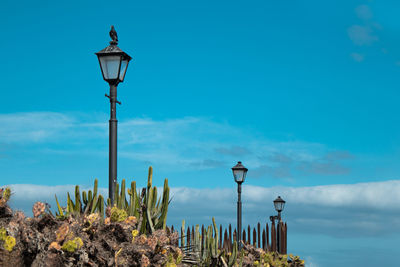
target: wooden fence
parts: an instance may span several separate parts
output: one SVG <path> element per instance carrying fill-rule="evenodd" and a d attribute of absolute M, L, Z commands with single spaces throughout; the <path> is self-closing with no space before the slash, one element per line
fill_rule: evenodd
<path fill-rule="evenodd" d="M 274 251 L 278 251 L 278 236 L 279 238 L 280 249 L 279 254 L 287 254 L 287 223 L 278 223 L 278 227 L 275 226 L 275 222 L 272 222 L 270 229 L 268 223 L 265 224 L 265 228 L 261 229 L 261 225 L 259 222 L 252 230 L 249 224 L 248 229 L 243 229 L 242 236 L 243 243 L 252 245 L 258 248 L 262 248 L 264 250 L 269 252 Z M 228 252 L 231 252 L 233 247 L 233 243 L 236 239 L 237 231 L 229 224 L 228 229 L 223 229 L 221 224 L 219 228 L 219 242 L 218 247 L 221 251 L 223 249 Z M 186 232 L 180 230 L 180 236 L 185 238 L 185 246 L 191 247 L 194 236 L 194 226 L 187 228 Z M 204 224 L 201 227 L 201 236 L 203 242 L 205 234 Z M 182 247 L 181 237 L 176 241 L 175 245 Z M 177 230 L 172 226 L 169 230 L 173 232 Z"/>

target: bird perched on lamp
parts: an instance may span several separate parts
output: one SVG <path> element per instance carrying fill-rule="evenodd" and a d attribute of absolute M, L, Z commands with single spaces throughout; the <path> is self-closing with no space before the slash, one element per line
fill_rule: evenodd
<path fill-rule="evenodd" d="M 117 33 L 114 27 L 115 26 L 111 26 L 111 30 L 110 30 L 109 34 L 112 40 L 110 43 L 111 44 L 116 44 L 114 45 L 118 44 L 118 38 Z"/>

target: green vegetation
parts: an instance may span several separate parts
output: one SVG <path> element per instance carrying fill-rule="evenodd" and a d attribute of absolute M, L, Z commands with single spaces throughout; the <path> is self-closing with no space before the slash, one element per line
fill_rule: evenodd
<path fill-rule="evenodd" d="M 282 255 L 275 252 L 267 252 L 249 245 L 243 244 L 244 248 L 240 252 L 235 240 L 230 252 L 218 248 L 220 234 L 214 218 L 212 218 L 212 224 L 207 227 L 202 238 L 198 225 L 194 227 L 193 239 L 189 247 L 186 243 L 185 220 L 182 221 L 181 236 L 181 247 L 177 248 L 173 245 L 178 237 L 178 232 L 171 233 L 166 227 L 170 190 L 167 179 L 164 180 L 162 196 L 158 197 L 157 187 L 153 187 L 152 182 L 153 168 L 149 167 L 147 186 L 141 190 L 137 190 L 135 181 L 131 182 L 130 188 L 126 189 L 124 178 L 121 183 L 121 188 L 117 182 L 114 194 L 114 206 L 109 198 L 105 201 L 104 197 L 98 193 L 98 179 L 94 180 L 94 189 L 80 192 L 79 186 L 75 186 L 75 192 L 73 198 L 68 191 L 66 207 L 61 207 L 56 195 L 57 208 L 56 217 L 47 208 L 47 214 L 44 208 L 45 204 L 40 202 L 34 203 L 40 212 L 40 216 L 36 216 L 31 220 L 21 221 L 21 217 L 15 216 L 13 223 L 19 223 L 23 232 L 31 234 L 33 229 L 40 232 L 44 224 L 51 229 L 49 237 L 52 242 L 41 245 L 47 251 L 63 251 L 71 253 L 90 253 L 92 258 L 104 264 L 103 259 L 109 259 L 111 252 L 115 262 L 121 264 L 131 258 L 144 266 L 152 263 L 154 255 L 158 253 L 157 263 L 169 267 L 175 267 L 184 264 L 199 267 L 215 266 L 220 267 L 240 267 L 244 266 L 275 267 L 304 267 L 304 261 L 297 256 L 290 255 Z M 11 252 L 15 246 L 19 236 L 14 237 L 7 234 L 7 228 L 0 227 L 0 241 L 5 250 Z M 10 188 L 0 189 L 0 206 L 4 213 L 8 209 L 7 202 L 12 194 Z M 37 243 L 44 240 L 36 240 L 32 244 L 21 242 L 19 249 L 34 251 Z M 84 250 L 83 237 L 86 248 L 91 248 L 96 242 L 96 248 L 100 248 L 102 254 L 98 256 L 99 250 L 94 253 L 89 250 Z M 63 262 L 68 260 L 64 254 L 55 254 Z M 99 240 L 107 240 L 107 248 L 102 248 Z M 133 247 L 120 247 L 128 241 Z M 11 211 L 6 216 L 12 215 Z"/>
<path fill-rule="evenodd" d="M 0 240 L 4 242 L 3 246 L 7 251 L 11 252 L 13 248 L 16 244 L 16 241 L 14 237 L 7 235 L 7 232 L 5 228 L 3 227 L 1 228 L 0 229 Z"/>
<path fill-rule="evenodd" d="M 110 218 L 111 222 L 121 222 L 125 220 L 128 216 L 126 211 L 124 209 L 120 209 L 115 206 L 111 209 L 111 214 Z"/>
<path fill-rule="evenodd" d="M 62 250 L 73 253 L 74 252 L 78 249 L 79 249 L 83 246 L 83 242 L 81 238 L 77 237 L 76 236 L 73 240 L 69 240 L 65 242 L 61 248 Z"/>
<path fill-rule="evenodd" d="M 111 200 L 107 198 L 107 208 L 111 209 L 111 222 L 120 222 L 126 219 L 127 216 L 135 216 L 139 222 L 138 229 L 141 234 L 150 234 L 159 229 L 165 229 L 167 220 L 168 206 L 170 202 L 169 195 L 170 190 L 167 179 L 164 180 L 163 195 L 159 199 L 157 193 L 157 187 L 152 187 L 152 182 L 153 168 L 149 167 L 147 188 L 143 189 L 141 195 L 136 189 L 136 181 L 131 181 L 131 187 L 126 190 L 124 178 L 121 183 L 121 191 L 117 182 L 114 197 L 114 207 L 111 207 Z M 55 216 L 59 219 L 64 220 L 71 216 L 77 217 L 94 213 L 99 213 L 102 220 L 105 212 L 104 205 L 104 197 L 97 192 L 99 180 L 95 179 L 93 191 L 82 191 L 82 199 L 80 196 L 80 190 L 79 186 L 75 186 L 75 201 L 71 198 L 69 193 L 67 193 L 67 206 L 65 210 L 61 207 L 55 195 L 58 211 Z M 126 191 L 129 197 L 129 203 L 126 198 Z"/>

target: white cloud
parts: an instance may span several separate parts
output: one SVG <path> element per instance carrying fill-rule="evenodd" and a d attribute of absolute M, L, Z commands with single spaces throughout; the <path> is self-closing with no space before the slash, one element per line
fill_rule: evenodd
<path fill-rule="evenodd" d="M 368 20 L 372 19 L 373 15 L 371 10 L 370 10 L 369 6 L 365 5 L 360 5 L 356 7 L 355 10 L 357 17 L 364 20 Z"/>
<path fill-rule="evenodd" d="M 351 57 L 352 57 L 354 61 L 359 62 L 365 61 L 364 60 L 365 56 L 363 54 L 355 53 L 351 53 Z"/>
<path fill-rule="evenodd" d="M 254 131 L 233 126 L 226 122 L 218 122 L 207 118 L 197 117 L 184 117 L 180 118 L 161 120 L 154 120 L 150 118 L 135 118 L 119 121 L 118 128 L 118 135 L 119 157 L 152 164 L 156 164 L 161 168 L 169 168 L 179 166 L 180 170 L 209 169 L 230 166 L 240 158 L 253 172 L 256 177 L 267 177 L 290 178 L 294 172 L 307 170 L 307 173 L 321 173 L 325 174 L 338 173 L 334 170 L 342 170 L 338 164 L 330 163 L 322 169 L 331 168 L 329 172 L 324 172 L 312 165 L 316 161 L 321 161 L 318 166 L 327 163 L 323 159 L 326 154 L 332 152 L 326 146 L 317 143 L 294 141 L 283 142 L 271 140 Z M 93 114 L 80 115 L 46 112 L 4 114 L 0 115 L 0 123 L 4 126 L 0 131 L 1 143 L 6 144 L 14 144 L 22 146 L 41 144 L 38 153 L 55 154 L 61 155 L 84 154 L 91 157 L 97 155 L 103 157 L 107 155 L 108 147 L 108 135 L 107 118 Z M 286 158 L 290 161 L 286 163 L 274 159 L 278 153 L 282 159 Z M 295 166 L 300 165 L 309 167 L 301 169 Z M 7 153 L 7 149 L 3 149 L 3 154 Z"/>
<path fill-rule="evenodd" d="M 258 222 L 267 221 L 268 216 L 274 214 L 272 201 L 279 195 L 287 202 L 283 215 L 293 231 L 297 233 L 306 232 L 336 236 L 348 235 L 358 235 L 371 236 L 399 232 L 400 222 L 400 180 L 393 180 L 389 181 L 342 185 L 330 185 L 307 187 L 275 187 L 267 188 L 255 186 L 243 186 L 242 194 L 244 225 L 249 224 L 253 225 Z M 237 193 L 235 188 L 213 188 L 201 189 L 181 187 L 177 188 L 172 187 L 170 195 L 173 199 L 170 206 L 168 224 L 179 225 L 182 219 L 186 220 L 188 224 L 210 224 L 212 215 L 216 217 L 218 224 L 235 223 Z M 15 209 L 21 209 L 31 214 L 30 209 L 35 201 L 47 201 L 55 208 L 54 193 L 58 196 L 61 203 L 66 203 L 66 191 L 72 193 L 74 189 L 72 185 L 58 186 L 45 186 L 16 184 L 11 186 L 13 193 L 11 200 L 11 206 Z M 106 187 L 98 189 L 105 197 L 108 193 Z M 84 191 L 91 188 L 85 186 Z"/>
<path fill-rule="evenodd" d="M 375 35 L 372 29 L 368 26 L 352 25 L 354 26 L 349 27 L 347 31 L 350 38 L 353 42 L 356 45 L 361 46 L 366 45 L 370 45 L 375 42 L 379 40 L 378 36 Z"/>
<path fill-rule="evenodd" d="M 47 141 L 63 131 L 73 127 L 74 119 L 61 113 L 49 112 L 29 112 L 27 113 L 0 114 L 0 124 L 4 126 L 0 128 L 0 141 L 7 143 L 18 143 L 41 142 Z"/>

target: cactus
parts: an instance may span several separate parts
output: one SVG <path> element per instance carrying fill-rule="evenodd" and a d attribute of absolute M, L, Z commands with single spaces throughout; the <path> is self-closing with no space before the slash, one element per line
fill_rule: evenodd
<path fill-rule="evenodd" d="M 55 193 L 56 204 L 57 202 L 58 214 L 56 211 L 56 218 L 63 219 L 66 217 L 64 214 L 62 209 L 58 201 L 56 194 Z"/>
<path fill-rule="evenodd" d="M 8 187 L 4 189 L 0 189 L 0 207 L 4 207 L 9 199 L 11 195 L 11 189 Z"/>
<path fill-rule="evenodd" d="M 194 243 L 194 250 L 200 252 L 201 252 L 201 235 L 199 229 L 199 225 L 197 225 L 195 226 Z"/>
<path fill-rule="evenodd" d="M 0 229 L 0 240 L 4 240 L 3 241 L 5 240 L 7 236 L 7 232 L 5 228 L 3 227 L 1 228 Z"/>
<path fill-rule="evenodd" d="M 78 185 L 75 186 L 75 203 L 72 199 L 68 191 L 67 194 L 67 209 L 66 213 L 64 213 L 59 203 L 56 194 L 55 196 L 57 204 L 58 214 L 56 211 L 56 217 L 60 219 L 65 219 L 70 215 L 79 216 L 83 214 L 87 215 L 92 213 L 99 212 L 102 219 L 104 216 L 104 199 L 102 195 L 97 195 L 98 181 L 99 180 L 95 179 L 94 184 L 93 193 L 90 189 L 88 192 L 82 190 L 82 200 L 80 194 L 80 189 Z M 84 207 L 82 204 L 83 201 Z"/>
<path fill-rule="evenodd" d="M 125 179 L 123 179 L 121 183 L 121 190 L 120 195 L 118 199 L 119 200 L 118 203 L 118 207 L 119 209 L 123 209 L 125 210 L 126 199 L 125 194 L 126 189 L 125 188 Z M 118 194 L 118 191 L 117 192 Z"/>
<path fill-rule="evenodd" d="M 141 234 L 150 234 L 159 229 L 166 229 L 168 206 L 170 202 L 168 180 L 164 180 L 163 196 L 158 199 L 157 188 L 152 186 L 152 180 L 153 168 L 149 167 L 148 181 L 147 186 L 144 190 L 143 195 L 139 196 L 136 187 L 136 182 L 132 181 L 130 186 L 127 190 L 129 201 L 127 200 L 125 178 L 121 181 L 121 188 L 117 182 L 114 193 L 115 206 L 119 209 L 125 211 L 127 216 L 133 216 L 137 218 L 139 222 L 138 229 Z M 98 193 L 98 180 L 95 178 L 93 191 L 82 191 L 82 197 L 80 193 L 79 185 L 75 186 L 75 202 L 71 197 L 68 191 L 67 196 L 67 207 L 65 212 L 59 204 L 56 194 L 55 196 L 57 204 L 58 211 L 55 216 L 60 219 L 64 219 L 71 215 L 77 216 L 90 214 L 98 212 L 103 220 L 105 211 L 104 202 L 104 197 Z M 107 197 L 107 208 L 111 206 L 111 200 Z"/>
<path fill-rule="evenodd" d="M 4 201 L 6 202 L 8 201 L 11 195 L 11 191 L 10 187 L 6 187 L 8 188 L 5 188 L 2 195 L 2 199 L 6 200 Z"/>
<path fill-rule="evenodd" d="M 82 198 L 83 202 L 85 205 L 86 208 L 88 202 L 87 195 L 86 191 L 83 191 L 82 194 Z"/>
<path fill-rule="evenodd" d="M 104 217 L 105 210 L 104 207 L 104 199 L 102 195 L 99 195 L 97 206 L 97 209 L 99 212 L 102 220 Z"/>
<path fill-rule="evenodd" d="M 214 236 L 215 242 L 212 244 L 213 248 L 214 249 L 212 249 L 214 253 L 213 252 L 213 257 L 216 258 L 218 257 L 218 245 L 219 241 L 218 228 L 216 224 L 215 219 L 216 218 L 212 217 L 213 226 L 214 230 Z"/>
<path fill-rule="evenodd" d="M 219 251 L 218 249 L 219 237 L 219 233 L 217 225 L 214 218 L 212 218 L 213 224 L 207 227 L 204 236 L 202 245 L 202 239 L 201 235 L 199 231 L 199 225 L 196 225 L 194 233 L 194 238 L 191 247 L 196 256 L 197 266 L 205 267 L 208 266 L 227 266 L 231 267 L 236 265 L 236 261 L 238 257 L 238 246 L 236 241 L 234 242 L 232 254 L 225 255 L 225 250 Z M 185 234 L 184 229 L 185 225 L 183 220 L 181 240 L 182 247 L 185 247 L 185 242 L 184 238 Z M 193 261 L 193 259 L 190 260 Z"/>
<path fill-rule="evenodd" d="M 232 254 L 229 257 L 228 262 L 228 266 L 230 267 L 234 266 L 234 265 L 236 262 L 238 251 L 238 245 L 236 241 L 234 241 Z"/>
<path fill-rule="evenodd" d="M 122 180 L 120 189 L 118 182 L 114 192 L 114 203 L 117 207 L 117 208 L 125 210 L 128 216 L 134 216 L 138 219 L 139 223 L 138 227 L 141 234 L 150 234 L 159 229 L 165 229 L 169 202 L 169 188 L 167 178 L 164 182 L 164 188 L 162 199 L 157 196 L 157 188 L 152 186 L 152 180 L 153 170 L 151 166 L 149 169 L 147 187 L 143 189 L 144 197 L 139 197 L 138 194 L 135 181 L 131 183 L 131 187 L 126 190 L 129 196 L 129 203 L 126 199 L 126 194 L 125 179 Z M 107 202 L 109 208 L 111 205 L 111 201 L 108 197 Z"/>
<path fill-rule="evenodd" d="M 80 197 L 80 192 L 79 187 L 80 186 L 76 185 L 75 190 L 75 201 L 74 212 L 78 214 L 80 214 L 82 210 L 81 200 Z"/>
<path fill-rule="evenodd" d="M 98 200 L 98 199 L 101 195 L 98 196 L 97 194 L 98 184 L 98 179 L 95 179 L 93 191 L 93 194 L 90 193 L 92 193 L 89 189 L 88 195 L 89 193 L 87 212 L 85 209 L 85 213 L 95 213 L 96 211 Z"/>
<path fill-rule="evenodd" d="M 185 231 L 185 220 L 182 220 L 182 224 L 181 231 L 182 235 L 181 233 L 181 247 L 185 247 L 185 237 L 184 239 L 185 233 L 184 235 Z"/>
<path fill-rule="evenodd" d="M 126 206 L 130 207 L 128 209 L 128 215 L 138 217 L 139 214 L 137 209 L 138 199 L 137 193 L 136 190 L 136 183 L 137 182 L 133 181 L 131 183 L 131 187 L 132 188 L 128 189 L 129 201 L 129 205 Z"/>

